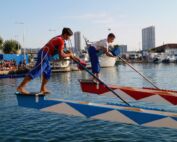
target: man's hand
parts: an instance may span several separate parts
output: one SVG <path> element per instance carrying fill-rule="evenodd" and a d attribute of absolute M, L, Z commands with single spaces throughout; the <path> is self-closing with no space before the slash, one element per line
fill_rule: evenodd
<path fill-rule="evenodd" d="M 74 61 L 79 62 L 81 61 L 78 57 L 74 56 L 71 57 Z"/>
<path fill-rule="evenodd" d="M 71 58 L 75 57 L 74 56 L 73 52 L 71 50 L 67 50 L 66 52 L 65 50 L 65 54 L 66 54 Z"/>
<path fill-rule="evenodd" d="M 106 52 L 106 55 L 110 57 L 116 57 L 110 52 Z"/>
<path fill-rule="evenodd" d="M 70 58 L 74 58 L 74 54 L 72 52 L 68 53 L 70 54 Z"/>

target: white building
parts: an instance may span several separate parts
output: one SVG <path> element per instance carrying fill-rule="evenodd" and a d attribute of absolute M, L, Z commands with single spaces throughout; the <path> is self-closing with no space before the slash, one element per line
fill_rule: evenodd
<path fill-rule="evenodd" d="M 75 46 L 75 51 L 78 52 L 82 50 L 81 45 L 81 32 L 75 32 L 74 35 L 74 46 L 75 44 L 74 48 Z"/>
<path fill-rule="evenodd" d="M 153 26 L 152 26 L 142 29 L 142 50 L 148 50 L 155 47 L 155 27 Z"/>

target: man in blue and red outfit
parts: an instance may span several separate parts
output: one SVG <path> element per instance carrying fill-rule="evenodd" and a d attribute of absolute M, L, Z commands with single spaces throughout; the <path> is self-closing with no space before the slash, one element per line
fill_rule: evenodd
<path fill-rule="evenodd" d="M 41 75 L 42 75 L 42 82 L 41 86 L 40 93 L 44 94 L 49 93 L 49 92 L 46 87 L 46 85 L 51 76 L 51 72 L 50 61 L 49 63 L 50 58 L 58 54 L 60 58 L 67 58 L 65 57 L 76 58 L 72 55 L 74 54 L 70 51 L 66 51 L 68 52 L 66 54 L 64 51 L 65 40 L 70 40 L 70 38 L 73 34 L 73 33 L 70 28 L 63 28 L 62 33 L 62 34 L 53 38 L 42 48 L 40 50 L 38 53 L 38 56 L 37 61 L 34 67 L 24 79 L 21 83 L 17 88 L 17 91 L 21 93 L 22 94 L 28 94 L 30 93 L 23 88 L 33 79 Z"/>

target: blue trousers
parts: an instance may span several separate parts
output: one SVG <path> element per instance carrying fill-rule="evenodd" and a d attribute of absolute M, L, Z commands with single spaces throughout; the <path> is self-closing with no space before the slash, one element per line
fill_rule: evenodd
<path fill-rule="evenodd" d="M 100 71 L 100 67 L 99 58 L 97 54 L 99 52 L 94 48 L 96 47 L 90 46 L 88 49 L 88 51 L 91 63 L 92 73 L 99 73 Z"/>
<path fill-rule="evenodd" d="M 49 63 L 50 58 L 48 54 L 41 49 L 38 53 L 37 60 L 37 61 L 34 67 L 29 73 L 28 75 L 33 79 L 40 76 L 42 74 L 44 75 L 47 80 L 49 80 L 51 75 L 51 71 L 50 62 Z"/>

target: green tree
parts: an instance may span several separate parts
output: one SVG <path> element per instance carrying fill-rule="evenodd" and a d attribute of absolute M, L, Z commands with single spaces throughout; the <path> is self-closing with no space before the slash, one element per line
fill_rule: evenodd
<path fill-rule="evenodd" d="M 18 50 L 22 49 L 21 48 L 21 46 L 19 42 L 15 40 L 6 40 L 3 45 L 3 52 L 6 54 L 16 54 Z"/>
<path fill-rule="evenodd" d="M 1 36 L 0 38 L 0 49 L 2 49 L 3 45 L 3 40 Z"/>

